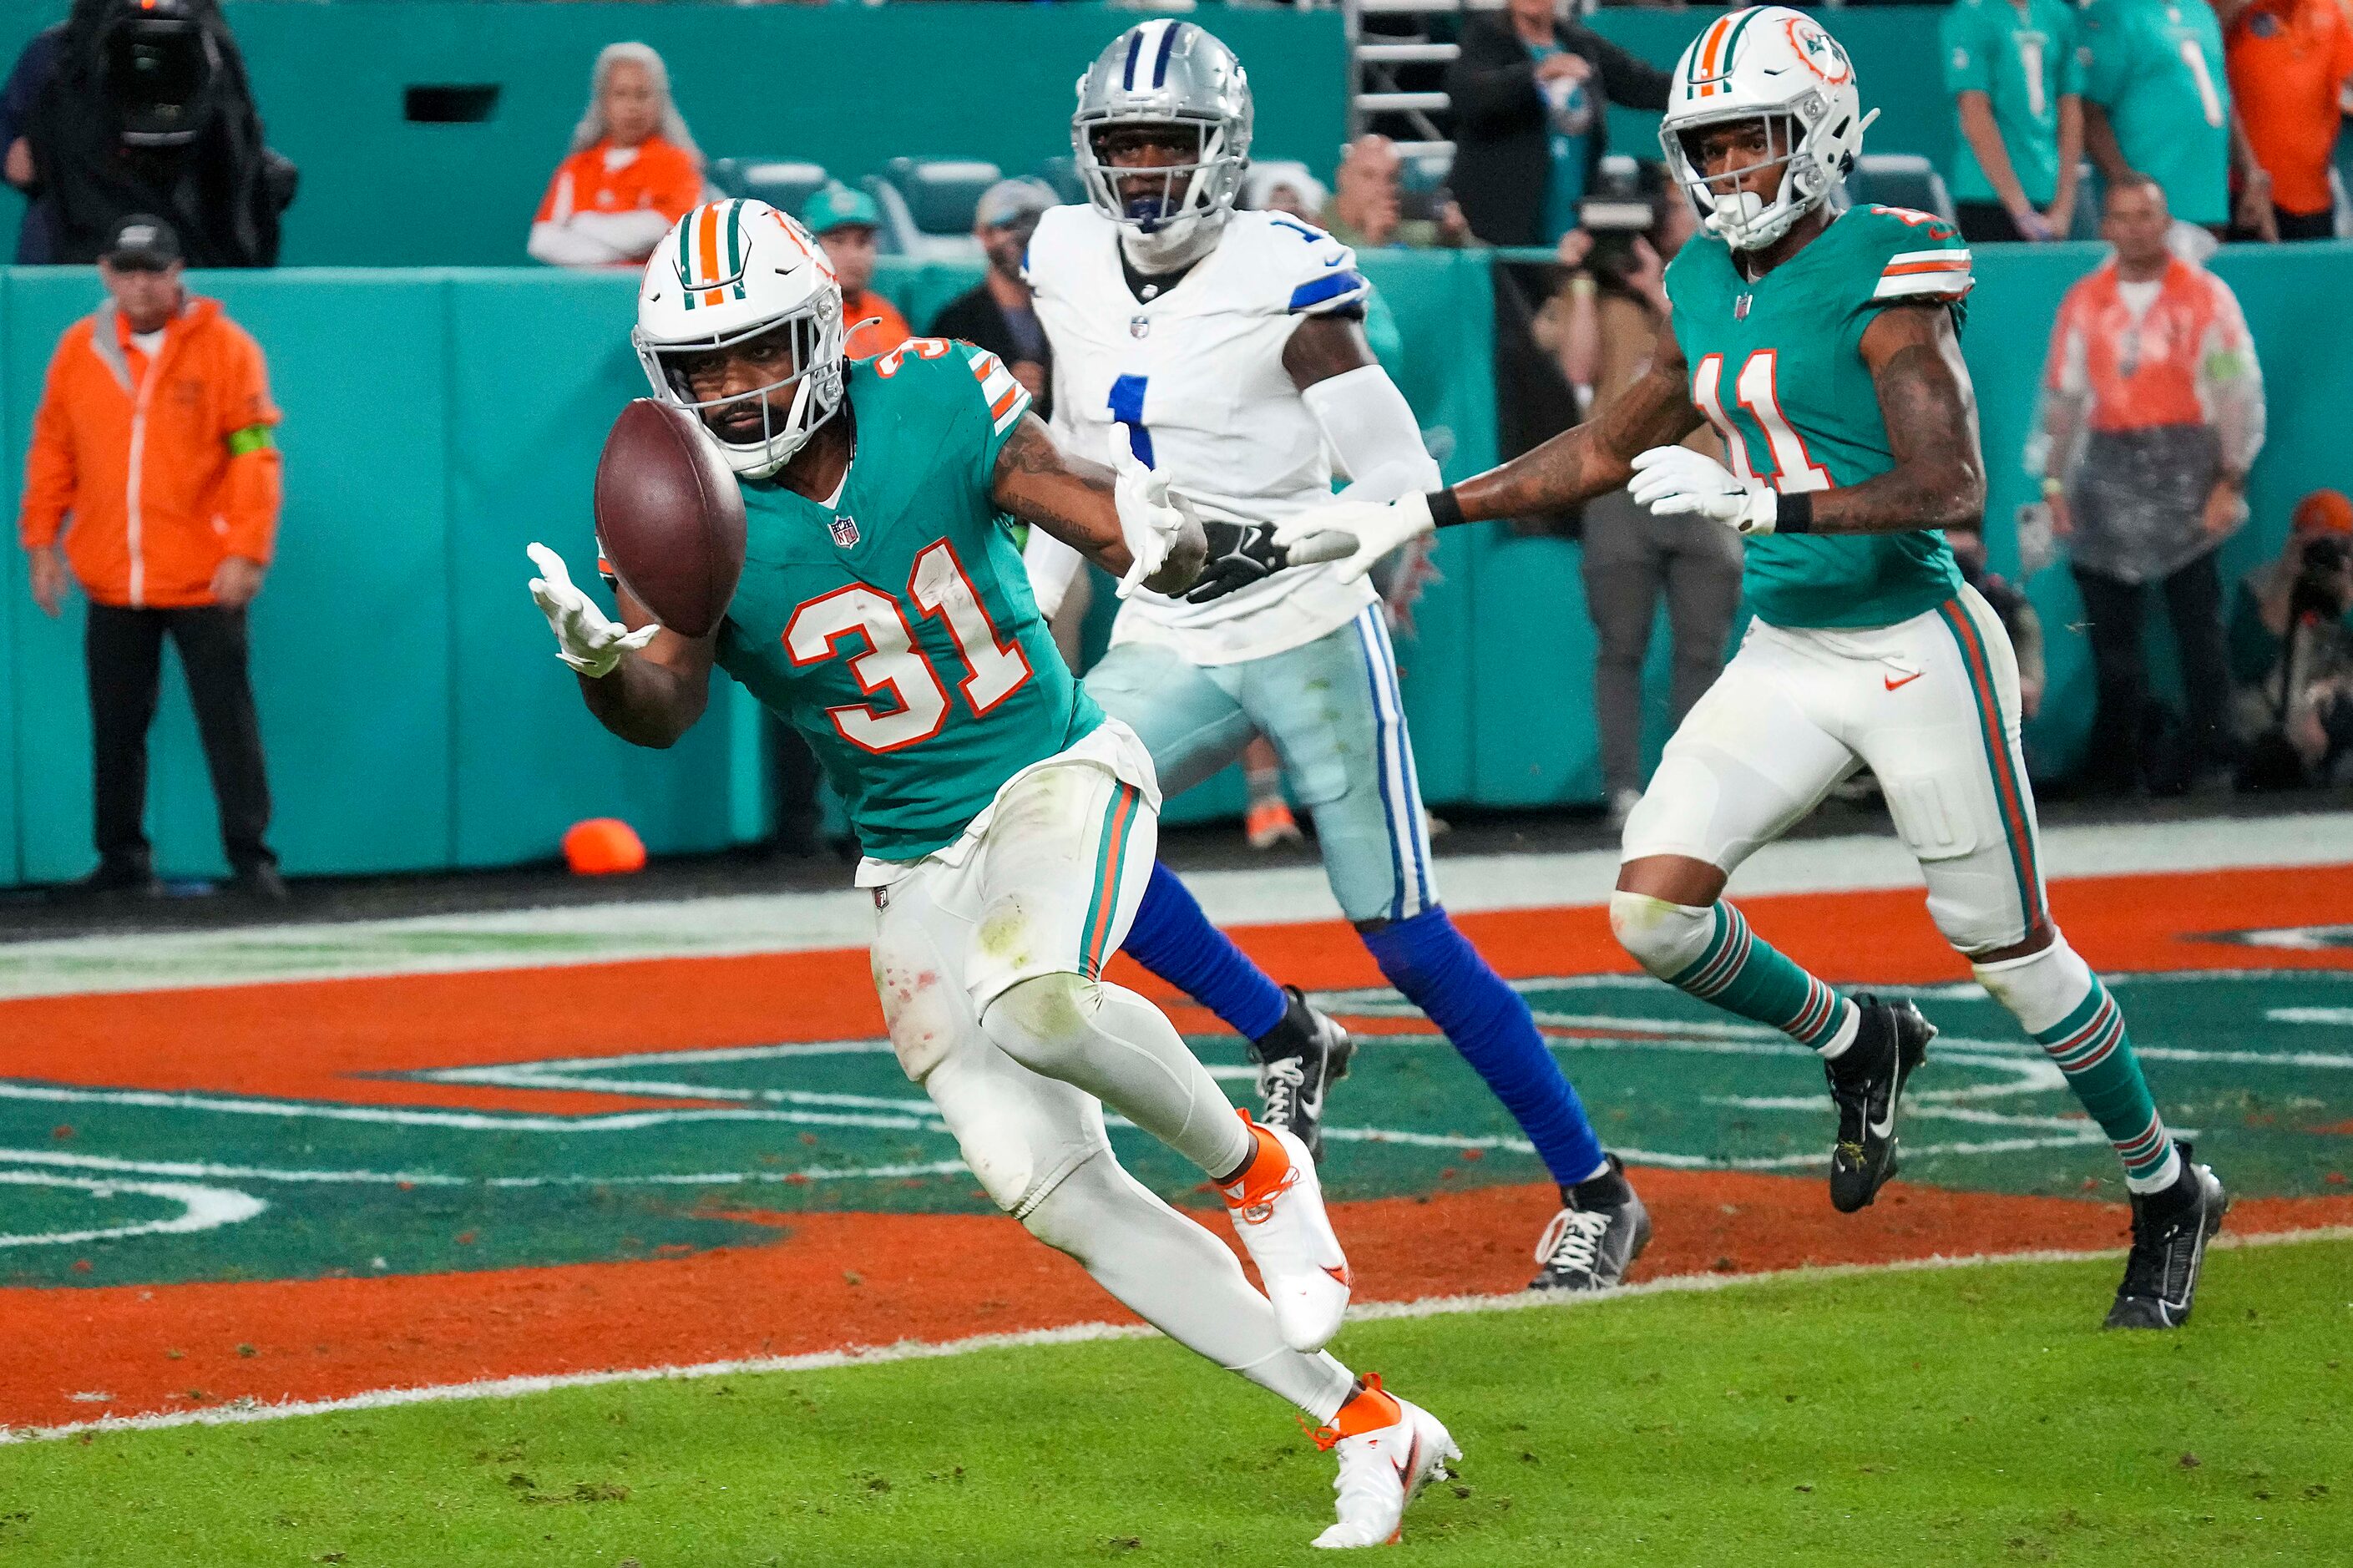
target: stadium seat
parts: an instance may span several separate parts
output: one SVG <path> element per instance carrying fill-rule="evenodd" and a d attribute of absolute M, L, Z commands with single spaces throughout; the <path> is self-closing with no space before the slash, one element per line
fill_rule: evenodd
<path fill-rule="evenodd" d="M 1863 154 L 1844 184 L 1853 202 L 1903 207 L 1933 214 L 1949 221 L 1955 217 L 1955 209 L 1944 181 L 1926 157 L 1915 154 Z"/>
<path fill-rule="evenodd" d="M 980 195 L 1003 176 L 999 166 L 985 160 L 939 157 L 901 157 L 891 160 L 880 175 L 870 177 L 866 186 L 883 208 L 886 228 L 894 229 L 900 253 L 925 259 L 980 259 L 980 249 L 970 233 Z"/>
<path fill-rule="evenodd" d="M 1074 157 L 1066 154 L 1041 160 L 1032 168 L 1031 176 L 1041 181 L 1052 188 L 1062 202 L 1072 205 L 1083 204 L 1088 200 L 1083 183 L 1078 173 Z"/>
<path fill-rule="evenodd" d="M 828 183 L 828 174 L 822 165 L 806 161 L 730 157 L 712 160 L 709 167 L 709 182 L 724 195 L 761 200 L 783 212 L 797 215 L 809 196 Z"/>

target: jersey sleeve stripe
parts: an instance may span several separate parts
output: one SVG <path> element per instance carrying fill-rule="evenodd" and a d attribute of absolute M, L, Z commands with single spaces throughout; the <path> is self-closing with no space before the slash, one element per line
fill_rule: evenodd
<path fill-rule="evenodd" d="M 1883 278 L 1872 295 L 1874 300 L 1910 298 L 1961 299 L 1974 288 L 1974 279 L 1968 273 L 1940 270 L 1903 277 L 1891 276 Z"/>
<path fill-rule="evenodd" d="M 1290 298 L 1288 310 L 1294 312 L 1306 310 L 1329 310 L 1360 300 L 1370 289 L 1362 274 L 1349 268 L 1344 268 L 1313 279 L 1295 288 Z"/>
<path fill-rule="evenodd" d="M 1883 279 L 1922 274 L 1967 274 L 1971 270 L 1969 259 L 1965 254 L 1949 259 L 1891 262 L 1883 271 Z"/>
<path fill-rule="evenodd" d="M 1947 265 L 1969 265 L 1972 254 L 1967 247 L 1939 247 L 1895 253 L 1888 258 L 1887 265 L 1891 268 L 1913 263 L 1932 262 Z"/>

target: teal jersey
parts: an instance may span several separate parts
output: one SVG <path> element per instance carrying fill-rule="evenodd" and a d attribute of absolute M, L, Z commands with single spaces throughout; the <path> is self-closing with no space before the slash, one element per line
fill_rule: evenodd
<path fill-rule="evenodd" d="M 2199 0 L 2089 0 L 2079 19 L 2084 97 L 2105 108 L 2126 163 L 2159 182 L 2174 217 L 2200 225 L 2221 225 L 2231 218 L 2228 190 L 2230 95 L 2220 26 L 2211 7 Z"/>
<path fill-rule="evenodd" d="M 2074 11 L 2062 0 L 1957 0 L 1944 14 L 1940 29 L 1947 91 L 1955 97 L 1970 89 L 1987 94 L 1997 130 L 2027 199 L 2038 208 L 2048 206 L 2056 195 L 2059 168 L 2058 128 L 2060 99 L 2082 93 Z M 1992 202 L 1999 199 L 1968 140 L 1957 129 L 1950 193 L 1960 202 Z"/>
<path fill-rule="evenodd" d="M 818 504 L 771 482 L 744 481 L 747 526 L 745 569 L 718 638 L 719 665 L 807 738 L 845 804 L 868 853 L 881 859 L 913 859 L 955 841 L 1011 775 L 1063 750 L 1102 724 L 1103 714 L 1071 678 L 1039 615 L 1008 520 L 990 498 L 997 452 L 1029 406 L 1029 396 L 995 357 L 963 342 L 915 338 L 889 354 L 850 363 L 844 391 L 856 444 L 843 489 L 831 504 Z"/>
<path fill-rule="evenodd" d="M 1673 330 L 1690 369 L 1692 400 L 1724 440 L 1728 465 L 1736 474 L 1790 494 L 1854 486 L 1894 467 L 1872 377 L 1860 352 L 1861 339 L 1880 308 L 1893 302 L 1926 300 L 1949 302 L 1957 314 L 1971 283 L 1969 254 L 1953 226 L 1928 215 L 1888 206 L 1850 208 L 1797 254 L 1753 283 L 1742 277 L 1726 245 L 1708 236 L 1689 240 L 1665 272 Z M 1774 534 L 1750 539 L 1745 550 L 1744 591 L 1753 613 L 1773 625 L 1800 628 L 1888 626 L 1928 611 L 1957 593 L 1961 577 L 1940 531 L 1925 530 L 1867 535 Z"/>

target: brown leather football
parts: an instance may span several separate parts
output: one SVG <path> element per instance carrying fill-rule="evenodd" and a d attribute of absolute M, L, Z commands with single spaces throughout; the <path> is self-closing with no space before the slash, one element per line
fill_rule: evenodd
<path fill-rule="evenodd" d="M 688 637 L 702 637 L 716 627 L 730 605 L 742 573 L 745 548 L 745 511 L 738 481 L 691 413 L 652 399 L 641 397 L 628 404 L 616 420 L 603 447 L 594 486 L 594 522 L 603 557 L 621 584 L 665 626 Z"/>

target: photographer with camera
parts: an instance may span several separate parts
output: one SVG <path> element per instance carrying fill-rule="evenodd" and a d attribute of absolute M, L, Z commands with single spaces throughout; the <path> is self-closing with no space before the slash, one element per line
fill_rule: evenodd
<path fill-rule="evenodd" d="M 2306 496 L 2295 510 L 2291 533 L 2279 557 L 2248 574 L 2238 585 L 2228 629 L 2238 731 L 2245 752 L 2238 782 L 2242 789 L 2275 789 L 2342 783 L 2353 778 L 2353 501 L 2336 489 L 2321 489 Z"/>
<path fill-rule="evenodd" d="M 274 267 L 280 247 L 280 216 L 294 195 L 295 165 L 267 147 L 239 50 L 216 0 L 76 0 L 58 41 L 54 71 L 40 85 L 21 124 L 28 163 L 10 157 L 9 179 L 27 189 L 50 244 L 48 261 L 87 264 L 98 260 L 127 216 L 148 214 L 164 219 L 176 233 L 187 265 L 201 268 Z"/>
<path fill-rule="evenodd" d="M 1595 709 L 1609 819 L 1620 824 L 1641 795 L 1642 671 L 1659 600 L 1664 596 L 1672 644 L 1671 721 L 1677 724 L 1719 673 L 1739 599 L 1742 559 L 1740 536 L 1694 515 L 1653 515 L 1620 490 L 1585 504 L 1582 515 L 1582 574 L 1598 643 L 1595 666 Z M 1605 173 L 1558 248 L 1568 280 L 1540 317 L 1537 330 L 1561 360 L 1563 373 L 1595 419 L 1644 375 L 1669 308 L 1663 284 L 1665 268 L 1694 231 L 1694 211 L 1659 164 L 1640 164 L 1631 179 Z M 1715 436 L 1704 426 L 1684 443 L 1711 457 L 1722 456 Z"/>

